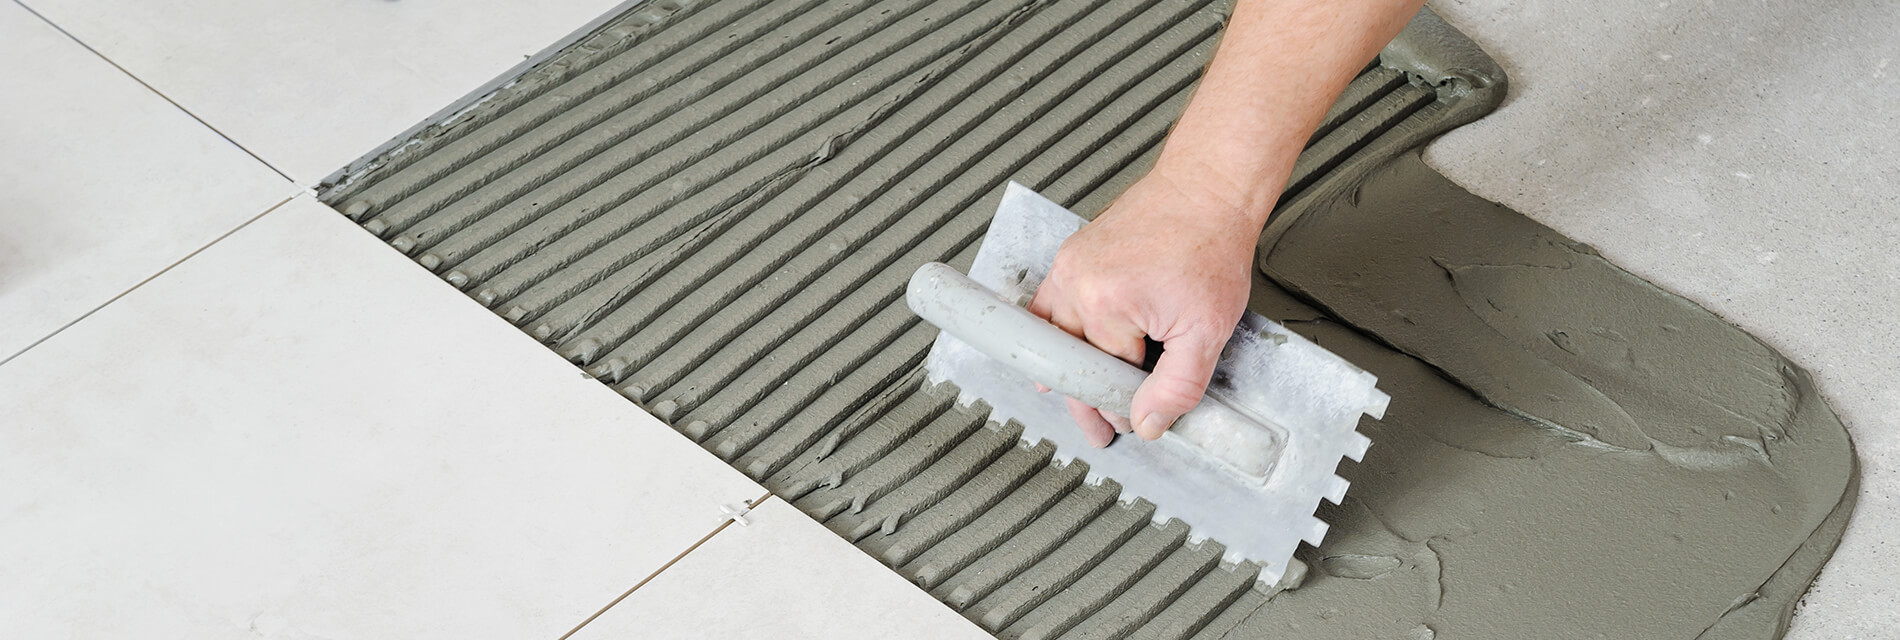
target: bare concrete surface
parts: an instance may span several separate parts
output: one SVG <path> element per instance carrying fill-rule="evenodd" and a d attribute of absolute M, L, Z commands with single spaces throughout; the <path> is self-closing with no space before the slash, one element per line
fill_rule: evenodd
<path fill-rule="evenodd" d="M 1510 96 L 1498 112 L 1446 135 L 1428 148 L 1426 160 L 1459 184 L 1591 245 L 1628 270 L 1687 297 L 1759 336 L 1815 375 L 1821 392 L 1853 433 L 1863 466 L 1860 505 L 1839 548 L 1801 605 L 1788 636 L 1789 640 L 1887 638 L 1900 626 L 1900 551 L 1894 546 L 1900 523 L 1900 399 L 1893 367 L 1900 361 L 1900 254 L 1900 135 L 1900 4 L 1875 2 L 1739 3 L 1615 0 L 1592 3 L 1504 0 L 1452 0 L 1431 5 L 1494 56 L 1510 75 Z"/>

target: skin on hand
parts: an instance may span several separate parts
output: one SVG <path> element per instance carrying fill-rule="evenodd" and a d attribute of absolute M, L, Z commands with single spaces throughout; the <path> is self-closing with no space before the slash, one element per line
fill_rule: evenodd
<path fill-rule="evenodd" d="M 1098 216 L 1064 242 L 1028 310 L 1109 353 L 1139 366 L 1145 355 L 1144 336 L 1165 344 L 1162 356 L 1135 396 L 1129 417 L 1111 415 L 1069 398 L 1069 409 L 1092 446 L 1107 446 L 1119 431 L 1155 440 L 1202 399 L 1220 352 L 1247 305 L 1255 244 L 1301 150 L 1337 96 L 1374 55 L 1402 29 L 1424 0 L 1238 0 L 1214 57 L 1152 169 Z"/>
<path fill-rule="evenodd" d="M 1131 418 L 1105 413 L 1069 398 L 1070 411 L 1092 446 L 1106 446 L 1117 432 L 1133 431 L 1149 441 L 1159 437 L 1178 417 L 1199 404 L 1221 350 L 1245 308 L 1250 288 L 1250 271 L 1258 229 L 1230 204 L 1210 198 L 1205 186 L 1156 172 L 1130 186 L 1106 211 L 1065 241 L 1028 310 L 1119 358 L 1139 366 L 1146 357 L 1144 335 L 1167 345 L 1152 373 L 1136 393 Z"/>

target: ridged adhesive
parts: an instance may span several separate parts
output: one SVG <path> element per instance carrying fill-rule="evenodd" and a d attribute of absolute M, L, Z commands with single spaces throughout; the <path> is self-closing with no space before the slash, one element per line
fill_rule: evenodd
<path fill-rule="evenodd" d="M 1255 565 L 1222 565 L 1219 541 L 1199 539 L 1177 522 L 1150 522 L 1153 504 L 1120 502 L 1114 481 L 1090 484 L 1083 469 L 1053 461 L 1050 447 L 1019 442 L 1017 427 L 984 422 L 985 407 L 957 407 L 953 390 L 925 388 L 919 366 L 936 332 L 913 317 L 901 299 L 907 277 L 924 261 L 967 267 L 1005 183 L 1013 178 L 1088 216 L 1144 172 L 1213 47 L 1226 7 L 1199 0 L 930 1 L 894 0 L 666 1 L 644 3 L 455 118 L 436 125 L 325 189 L 324 201 L 986 628 L 1006 638 L 1181 638 L 1218 634 L 1240 621 L 1229 609 L 1259 604 Z M 1350 179 L 1340 168 L 1372 164 L 1455 122 L 1428 107 L 1446 100 L 1429 80 L 1375 63 L 1351 84 L 1299 160 L 1280 215 Z"/>

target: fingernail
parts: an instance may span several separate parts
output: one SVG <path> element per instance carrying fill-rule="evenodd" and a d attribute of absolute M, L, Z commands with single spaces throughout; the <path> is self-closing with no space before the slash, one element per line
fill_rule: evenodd
<path fill-rule="evenodd" d="M 1036 389 L 1040 393 L 1048 393 L 1052 389 L 1038 382 L 1037 383 L 1033 383 Z"/>
<path fill-rule="evenodd" d="M 1094 448 L 1105 448 L 1111 443 L 1114 437 L 1112 433 L 1104 433 L 1091 431 L 1086 434 L 1086 438 L 1090 446 Z"/>
<path fill-rule="evenodd" d="M 1160 434 L 1169 428 L 1178 416 L 1157 412 L 1148 415 L 1141 423 L 1140 434 L 1146 439 L 1158 438 Z"/>
<path fill-rule="evenodd" d="M 1126 417 L 1107 412 L 1103 412 L 1103 416 L 1106 420 L 1114 429 L 1115 433 L 1131 433 L 1133 430 L 1130 420 Z"/>

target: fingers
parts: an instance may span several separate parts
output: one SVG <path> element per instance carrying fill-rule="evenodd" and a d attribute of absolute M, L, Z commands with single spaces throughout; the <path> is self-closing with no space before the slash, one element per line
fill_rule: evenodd
<path fill-rule="evenodd" d="M 1053 321 L 1052 314 L 1052 300 L 1060 296 L 1055 291 L 1055 286 L 1050 283 L 1046 282 L 1039 287 L 1026 308 L 1033 314 L 1060 327 L 1063 326 Z M 1032 381 L 1038 393 L 1047 393 L 1051 391 L 1049 387 L 1037 381 Z"/>
<path fill-rule="evenodd" d="M 1146 349 L 1145 333 L 1131 325 L 1123 323 L 1120 329 L 1111 328 L 1114 324 L 1105 325 L 1099 323 L 1090 325 L 1086 331 L 1088 341 L 1107 353 L 1139 367 L 1143 361 Z M 1100 416 L 1113 428 L 1115 433 L 1132 433 L 1134 429 L 1129 418 L 1109 411 L 1099 411 Z"/>
<path fill-rule="evenodd" d="M 1097 448 L 1107 447 L 1116 432 L 1112 425 L 1103 418 L 1103 414 L 1091 406 L 1071 398 L 1065 398 L 1070 413 L 1082 431 L 1085 439 L 1090 446 Z"/>
<path fill-rule="evenodd" d="M 1062 291 L 1051 281 L 1045 281 L 1027 307 L 1029 311 L 1071 334 L 1083 339 L 1104 352 L 1135 365 L 1141 364 L 1146 348 L 1145 333 L 1130 321 L 1114 315 L 1093 314 L 1085 319 L 1075 304 L 1065 299 Z M 1065 399 L 1071 414 L 1090 445 L 1098 448 L 1108 446 L 1116 433 L 1130 433 L 1134 431 L 1133 423 L 1126 417 L 1098 410 L 1074 399 Z M 1038 382 L 1034 384 L 1039 392 L 1049 392 L 1050 388 Z"/>
<path fill-rule="evenodd" d="M 1103 351 L 1135 366 L 1139 367 L 1143 361 L 1146 345 L 1144 338 L 1147 334 L 1130 322 L 1105 318 L 1099 318 L 1087 323 L 1084 328 L 1084 337 L 1087 341 Z"/>
<path fill-rule="evenodd" d="M 1059 297 L 1054 284 L 1045 280 L 1038 288 L 1026 307 L 1031 313 L 1046 320 L 1051 320 L 1052 316 L 1051 310 L 1055 299 Z"/>
<path fill-rule="evenodd" d="M 1157 439 L 1182 415 L 1195 407 L 1201 400 L 1216 364 L 1226 336 L 1211 336 L 1212 331 L 1199 331 L 1168 340 L 1154 370 L 1136 392 L 1130 417 L 1136 434 L 1147 440 Z"/>

